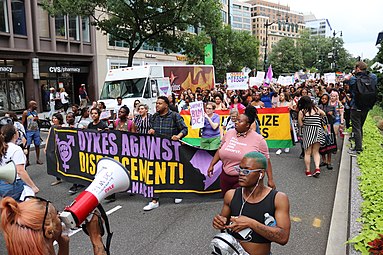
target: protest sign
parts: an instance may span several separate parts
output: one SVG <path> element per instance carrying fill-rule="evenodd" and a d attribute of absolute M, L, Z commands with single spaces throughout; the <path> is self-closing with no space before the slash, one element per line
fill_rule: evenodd
<path fill-rule="evenodd" d="M 190 108 L 191 124 L 192 129 L 204 128 L 204 119 L 205 121 L 204 113 L 203 101 L 198 101 L 196 102 L 192 102 L 189 104 Z"/>
<path fill-rule="evenodd" d="M 227 85 L 228 86 L 227 89 L 230 90 L 244 90 L 248 89 L 248 75 L 242 72 L 237 72 L 233 73 L 226 73 Z"/>
<path fill-rule="evenodd" d="M 325 83 L 329 84 L 330 83 L 336 84 L 335 83 L 336 77 L 335 73 L 325 73 L 324 76 Z"/>
<path fill-rule="evenodd" d="M 171 94 L 172 93 L 172 89 L 170 85 L 170 82 L 169 77 L 166 77 L 162 78 L 157 78 L 158 89 L 159 91 L 159 96 L 167 96 Z"/>

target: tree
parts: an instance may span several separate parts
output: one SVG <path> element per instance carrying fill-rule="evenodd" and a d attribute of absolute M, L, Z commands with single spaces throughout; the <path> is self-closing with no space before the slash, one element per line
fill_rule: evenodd
<path fill-rule="evenodd" d="M 378 100 L 377 104 L 381 107 L 383 108 L 383 73 L 373 70 L 376 75 L 377 75 L 378 81 Z M 376 63 L 377 62 L 383 65 L 383 47 L 381 45 L 379 49 L 379 50 L 377 54 L 374 59 Z M 383 44 L 383 42 L 381 42 L 382 44 Z"/>
<path fill-rule="evenodd" d="M 221 6 L 220 2 L 215 0 L 153 0 L 151 1 L 143 0 L 44 0 L 42 2 L 45 9 L 53 16 L 67 14 L 93 17 L 92 25 L 105 33 L 110 35 L 113 39 L 125 41 L 129 45 L 128 66 L 132 66 L 134 56 L 144 43 L 155 45 L 159 44 L 168 53 L 172 51 L 177 53 L 181 50 L 186 38 L 185 34 L 188 29 L 193 28 L 195 31 L 200 30 L 204 30 L 208 33 L 222 23 L 220 10 Z"/>
<path fill-rule="evenodd" d="M 294 40 L 286 37 L 281 39 L 273 48 L 269 58 L 271 58 L 269 62 L 272 66 L 273 72 L 276 76 L 283 74 L 288 74 L 293 73 L 303 68 L 302 52 L 299 48 L 295 46 Z"/>
<path fill-rule="evenodd" d="M 216 74 L 216 79 L 221 82 L 224 81 L 227 72 L 238 72 L 244 67 L 255 68 L 257 64 L 259 52 L 259 43 L 257 39 L 249 33 L 245 31 L 238 31 L 234 30 L 229 26 L 220 26 L 210 33 L 211 34 L 202 33 L 198 35 L 191 35 L 184 48 L 190 63 L 197 64 L 203 63 L 204 55 L 203 49 L 207 43 L 214 42 L 214 63 Z"/>

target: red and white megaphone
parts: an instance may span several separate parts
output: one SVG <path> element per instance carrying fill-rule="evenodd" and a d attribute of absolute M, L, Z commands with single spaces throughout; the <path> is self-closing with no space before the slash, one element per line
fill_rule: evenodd
<path fill-rule="evenodd" d="M 103 158 L 97 162 L 97 172 L 94 180 L 87 188 L 74 199 L 70 206 L 66 207 L 62 213 L 60 213 L 60 218 L 67 228 L 73 228 L 82 224 L 87 217 L 98 205 L 104 198 L 115 193 L 128 190 L 130 186 L 130 178 L 129 173 L 123 165 L 117 161 L 111 158 Z"/>

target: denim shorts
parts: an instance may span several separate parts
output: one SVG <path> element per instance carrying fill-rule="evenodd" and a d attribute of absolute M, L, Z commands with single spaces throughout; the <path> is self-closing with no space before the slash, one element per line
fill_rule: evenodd
<path fill-rule="evenodd" d="M 14 198 L 18 202 L 24 188 L 24 185 L 27 185 L 21 179 L 17 179 L 13 184 L 10 184 L 2 180 L 0 180 L 0 197 L 6 197 L 8 196 Z"/>
<path fill-rule="evenodd" d="M 29 130 L 26 132 L 27 142 L 27 146 L 30 146 L 32 143 L 32 139 L 35 146 L 40 146 L 41 141 L 40 140 L 40 131 L 38 130 L 32 130 L 34 131 Z"/>

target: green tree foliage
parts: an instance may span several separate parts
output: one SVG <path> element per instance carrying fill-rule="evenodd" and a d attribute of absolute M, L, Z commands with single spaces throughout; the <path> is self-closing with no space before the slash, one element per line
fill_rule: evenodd
<path fill-rule="evenodd" d="M 305 69 L 315 70 L 323 73 L 336 71 L 347 72 L 351 71 L 355 62 L 351 56 L 344 47 L 344 43 L 342 37 L 332 37 L 312 36 L 308 30 L 304 30 L 300 35 L 300 37 L 297 41 L 297 47 L 301 50 L 302 54 L 303 65 Z M 335 62 L 335 67 L 330 65 Z"/>
<path fill-rule="evenodd" d="M 93 17 L 93 24 L 98 29 L 109 35 L 116 40 L 124 40 L 129 46 L 128 66 L 132 65 L 134 56 L 144 43 L 156 45 L 158 43 L 168 52 L 179 52 L 182 48 L 186 37 L 184 32 L 191 28 L 200 29 L 204 30 L 208 33 L 221 24 L 220 1 L 212 0 L 139 0 L 135 1 L 131 0 L 43 0 L 42 3 L 51 15 L 63 15 L 67 14 Z"/>
<path fill-rule="evenodd" d="M 238 31 L 234 30 L 229 26 L 219 26 L 208 35 L 205 32 L 197 35 L 190 35 L 184 47 L 184 52 L 187 56 L 191 64 L 202 64 L 204 59 L 204 48 L 207 43 L 214 42 L 214 63 L 216 74 L 216 80 L 222 82 L 224 81 L 227 72 L 238 72 L 244 67 L 255 68 L 257 64 L 259 53 L 259 43 L 257 39 L 249 33 L 244 31 Z"/>
<path fill-rule="evenodd" d="M 383 73 L 377 72 L 373 72 L 376 73 L 378 80 L 378 100 L 377 104 L 381 107 L 383 108 Z M 383 64 L 383 48 L 381 45 L 380 48 L 377 54 L 374 59 L 376 61 L 374 62 L 378 62 L 382 64 Z"/>
<path fill-rule="evenodd" d="M 289 38 L 282 38 L 273 48 L 271 54 L 269 54 L 269 63 L 272 65 L 274 76 L 278 77 L 276 76 L 283 74 L 292 73 L 301 69 L 303 69 L 302 53 L 299 47 L 296 47 L 293 39 Z"/>

